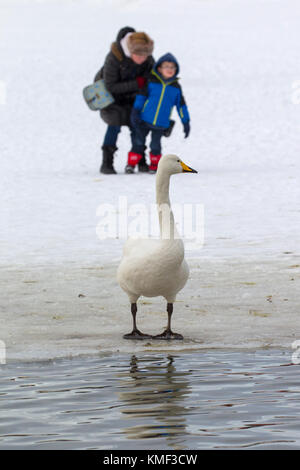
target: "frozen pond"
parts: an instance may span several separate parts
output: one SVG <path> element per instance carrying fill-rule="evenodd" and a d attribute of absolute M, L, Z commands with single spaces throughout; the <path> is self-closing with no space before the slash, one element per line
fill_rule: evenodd
<path fill-rule="evenodd" d="M 291 353 L 283 350 L 234 351 L 225 350 L 175 354 L 166 353 L 127 355 L 112 355 L 104 357 L 67 359 L 45 362 L 1 365 L 0 400 L 1 410 L 0 449 L 173 449 L 230 449 L 235 448 L 258 449 L 297 449 L 300 445 L 300 418 L 297 410 L 300 396 L 299 365 L 291 365 Z"/>
<path fill-rule="evenodd" d="M 291 364 L 292 344 L 300 338 L 299 294 L 300 270 L 300 209 L 299 56 L 300 4 L 298 0 L 240 0 L 190 1 L 189 9 L 181 0 L 48 1 L 0 0 L 0 124 L 1 172 L 0 203 L 0 345 L 5 347 L 7 365 L 0 364 L 0 448 L 49 449 L 108 449 L 299 448 L 299 366 Z M 84 103 L 81 90 L 93 80 L 121 26 L 129 25 L 144 30 L 155 40 L 155 58 L 170 50 L 179 59 L 184 93 L 191 115 L 191 136 L 185 140 L 178 118 L 172 137 L 163 141 L 163 154 L 175 153 L 200 173 L 194 177 L 175 175 L 171 182 L 171 203 L 204 206 L 204 244 L 185 245 L 191 278 L 174 305 L 173 328 L 184 335 L 183 342 L 125 341 L 121 337 L 132 329 L 128 299 L 115 280 L 124 241 L 118 234 L 104 240 L 98 240 L 99 206 L 108 203 L 119 213 L 119 197 L 127 197 L 128 207 L 138 202 L 148 207 L 155 199 L 155 178 L 149 175 L 124 175 L 130 143 L 128 129 L 121 130 L 115 162 L 117 176 L 100 175 L 101 147 L 106 126 Z M 167 324 L 166 305 L 161 299 L 139 299 L 137 325 L 145 332 L 158 335 Z"/>
<path fill-rule="evenodd" d="M 132 329 L 132 322 L 128 298 L 118 285 L 116 279 L 117 264 L 82 265 L 14 266 L 0 268 L 0 286 L 5 295 L 0 302 L 1 323 L 0 340 L 5 341 L 7 362 L 45 360 L 84 355 L 159 353 L 163 351 L 179 353 L 212 348 L 223 349 L 247 349 L 270 348 L 291 350 L 292 343 L 300 338 L 299 295 L 300 267 L 300 257 L 294 254 L 282 254 L 280 258 L 223 260 L 188 260 L 191 269 L 190 278 L 185 288 L 179 295 L 175 303 L 172 323 L 173 329 L 184 335 L 184 341 L 126 341 L 121 337 Z M 138 302 L 137 324 L 141 330 L 152 335 L 162 332 L 167 322 L 166 303 L 163 298 L 141 298 Z"/>

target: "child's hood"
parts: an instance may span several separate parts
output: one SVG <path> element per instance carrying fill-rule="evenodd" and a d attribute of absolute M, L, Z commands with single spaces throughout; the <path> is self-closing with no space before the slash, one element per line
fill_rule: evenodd
<path fill-rule="evenodd" d="M 170 53 L 167 53 L 158 59 L 154 66 L 154 70 L 157 74 L 158 72 L 157 68 L 164 62 L 166 61 L 170 62 L 175 63 L 176 67 L 176 71 L 174 76 L 171 78 L 173 79 L 178 75 L 179 71 L 179 65 L 177 60 L 174 55 Z"/>

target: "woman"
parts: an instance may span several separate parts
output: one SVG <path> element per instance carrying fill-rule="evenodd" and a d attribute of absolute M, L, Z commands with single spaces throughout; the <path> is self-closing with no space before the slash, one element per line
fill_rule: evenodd
<path fill-rule="evenodd" d="M 154 64 L 154 60 L 152 56 L 153 46 L 153 41 L 148 35 L 142 32 L 136 32 L 132 27 L 124 27 L 119 31 L 116 41 L 112 44 L 111 49 L 106 58 L 104 65 L 96 75 L 95 82 L 103 77 L 107 90 L 114 96 L 115 102 L 100 111 L 101 118 L 108 124 L 102 147 L 103 153 L 103 160 L 100 169 L 100 173 L 111 174 L 115 174 L 116 172 L 113 166 L 113 160 L 114 154 L 117 149 L 116 145 L 118 136 L 122 126 L 129 126 L 131 133 L 131 139 L 134 139 L 134 130 L 131 126 L 130 117 L 131 111 L 137 92 L 145 86 L 147 78 Z M 138 165 L 140 171 L 149 171 L 144 154 Z M 132 166 L 132 160 L 136 156 L 131 150 L 128 154 L 128 166 Z"/>

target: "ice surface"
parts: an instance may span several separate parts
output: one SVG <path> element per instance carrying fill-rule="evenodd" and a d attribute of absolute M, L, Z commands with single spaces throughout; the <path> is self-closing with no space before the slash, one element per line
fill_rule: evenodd
<path fill-rule="evenodd" d="M 1 326 L 0 339 L 6 342 L 8 359 L 26 359 L 103 352 L 174 348 L 290 346 L 299 336 L 300 227 L 299 218 L 300 169 L 299 154 L 300 107 L 294 98 L 295 83 L 300 77 L 299 50 L 300 6 L 297 0 L 216 0 L 183 2 L 178 0 L 152 1 L 4 1 L 0 5 L 0 81 L 5 94 L 0 100 L 1 185 L 0 189 L 1 213 L 0 244 L 1 256 Z M 97 207 L 103 203 L 118 204 L 118 196 L 128 196 L 128 204 L 138 202 L 149 204 L 154 203 L 154 177 L 147 175 L 123 175 L 129 144 L 128 131 L 124 129 L 118 143 L 116 166 L 119 176 L 99 175 L 100 151 L 105 125 L 83 102 L 81 89 L 92 81 L 120 27 L 131 25 L 150 34 L 155 39 L 155 58 L 170 50 L 179 59 L 181 81 L 191 116 L 191 136 L 185 140 L 178 120 L 171 138 L 163 141 L 164 153 L 178 153 L 186 163 L 199 170 L 199 175 L 176 175 L 171 182 L 172 203 L 195 203 L 205 205 L 205 242 L 203 248 L 188 245 L 186 256 L 191 268 L 191 280 L 179 296 L 175 307 L 174 327 L 187 337 L 183 343 L 151 345 L 127 342 L 120 337 L 132 327 L 127 299 L 116 283 L 115 274 L 124 241 L 118 238 L 101 241 L 96 237 Z M 160 299 L 142 299 L 138 319 L 145 330 L 159 332 L 166 322 L 165 306 Z"/>
<path fill-rule="evenodd" d="M 212 348 L 231 348 L 284 347 L 293 352 L 291 345 L 300 336 L 299 299 L 296 286 L 300 269 L 292 267 L 290 254 L 284 260 L 276 261 L 255 262 L 245 260 L 214 260 L 204 259 L 202 263 L 190 258 L 191 275 L 188 284 L 179 295 L 174 307 L 172 329 L 185 335 L 184 341 L 137 341 L 123 340 L 122 335 L 132 330 L 131 315 L 127 297 L 120 289 L 115 281 L 116 264 L 60 266 L 55 265 L 30 267 L 18 266 L 1 270 L 2 291 L 9 300 L 8 306 L 1 301 L 2 336 L 7 348 L 7 360 L 38 360 L 58 357 L 121 352 L 185 351 Z M 162 298 L 141 298 L 138 303 L 137 323 L 142 332 L 153 334 L 161 333 L 166 326 L 167 320 L 166 305 Z"/>

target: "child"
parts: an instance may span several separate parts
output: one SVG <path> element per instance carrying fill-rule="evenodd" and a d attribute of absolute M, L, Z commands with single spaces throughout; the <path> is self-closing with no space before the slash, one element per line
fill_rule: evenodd
<path fill-rule="evenodd" d="M 170 117 L 173 107 L 176 106 L 179 115 L 183 124 L 185 137 L 188 137 L 190 130 L 190 119 L 188 111 L 177 76 L 179 72 L 179 66 L 175 57 L 171 54 L 167 53 L 158 60 L 153 69 L 147 84 L 136 97 L 131 114 L 131 122 L 134 129 L 134 134 L 132 150 L 128 155 L 128 164 L 126 168 L 126 173 L 133 173 L 135 166 L 140 160 L 144 152 L 146 138 L 149 132 L 152 132 L 150 147 L 150 173 L 156 173 L 158 163 L 161 156 L 161 138 L 170 125 Z"/>

